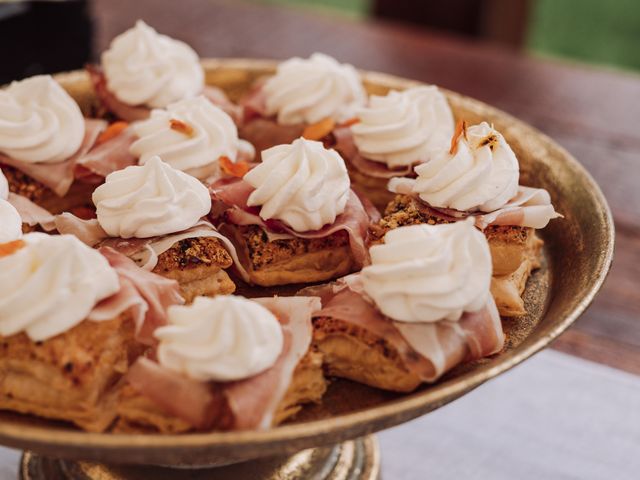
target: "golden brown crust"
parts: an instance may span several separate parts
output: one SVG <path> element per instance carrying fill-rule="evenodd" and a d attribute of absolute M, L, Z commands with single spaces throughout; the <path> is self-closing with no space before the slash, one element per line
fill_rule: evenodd
<path fill-rule="evenodd" d="M 128 312 L 112 320 L 99 322 L 85 321 L 64 333 L 42 342 L 33 342 L 23 333 L 7 337 L 0 337 L 0 408 L 56 419 L 70 421 L 88 431 L 105 431 L 115 418 L 115 403 L 116 385 L 135 358 L 142 354 L 145 348 L 135 340 L 135 322 Z"/>
<path fill-rule="evenodd" d="M 241 262 L 249 274 L 252 283 L 263 286 L 272 286 L 296 283 L 306 283 L 324 281 L 350 273 L 354 270 L 355 264 L 349 244 L 348 235 L 345 231 L 340 231 L 326 237 L 315 239 L 289 238 L 269 241 L 267 234 L 259 227 L 254 225 L 246 226 L 224 225 L 221 231 L 234 243 Z"/>
<path fill-rule="evenodd" d="M 291 418 L 300 411 L 304 404 L 311 403 L 319 403 L 327 388 L 327 383 L 323 373 L 323 356 L 313 346 L 299 362 L 293 374 L 292 380 L 290 385 L 274 416 L 273 426 L 278 425 L 286 420 Z"/>
<path fill-rule="evenodd" d="M 407 368 L 397 350 L 385 339 L 376 335 L 361 327 L 343 321 L 328 317 L 318 317 L 313 319 L 314 325 L 314 345 L 323 354 L 325 372 L 329 375 L 345 378 L 382 389 L 401 392 L 411 392 L 421 383 L 420 378 Z"/>
<path fill-rule="evenodd" d="M 224 270 L 232 265 L 233 261 L 228 252 L 217 238 L 211 237 L 198 237 L 181 240 L 175 244 L 169 249 L 158 256 L 158 262 L 153 272 L 168 278 L 176 280 L 180 285 L 182 295 L 188 303 L 200 295 L 213 296 L 219 294 L 229 294 L 235 292 L 235 285 Z"/>

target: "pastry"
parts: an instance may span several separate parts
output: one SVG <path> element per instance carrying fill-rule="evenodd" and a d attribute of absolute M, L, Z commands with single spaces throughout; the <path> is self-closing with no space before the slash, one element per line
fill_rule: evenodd
<path fill-rule="evenodd" d="M 248 163 L 253 161 L 255 154 L 252 144 L 239 139 L 236 125 L 230 116 L 203 96 L 177 101 L 163 109 L 153 109 L 149 119 L 135 123 L 132 127 L 136 137 L 135 141 L 129 150 L 138 158 L 141 165 L 157 154 L 168 164 L 195 177 L 203 180 L 212 176 L 218 177 L 225 173 L 243 169 L 248 172 Z"/>
<path fill-rule="evenodd" d="M 359 74 L 351 65 L 338 63 L 335 59 L 320 53 L 315 53 L 306 59 L 296 57 L 280 63 L 275 74 L 267 78 L 260 79 L 246 97 L 239 102 L 243 110 L 239 131 L 241 137 L 252 143 L 258 152 L 277 145 L 290 143 L 301 136 L 314 140 L 320 140 L 326 135 L 330 134 L 335 124 L 347 121 L 352 118 L 357 107 L 364 105 L 366 96 Z"/>
<path fill-rule="evenodd" d="M 60 215 L 56 219 L 57 230 L 62 233 L 73 233 L 90 246 L 109 246 L 132 258 L 143 268 L 178 281 L 183 295 L 188 302 L 197 295 L 210 295 L 233 292 L 236 287 L 224 270 L 232 266 L 234 253 L 233 247 L 209 222 L 203 219 L 211 210 L 211 198 L 206 187 L 195 178 L 171 167 L 155 156 L 141 166 L 131 166 L 108 175 L 104 184 L 98 187 L 93 194 L 97 218 L 83 221 L 69 214 Z"/>
<path fill-rule="evenodd" d="M 550 220 L 559 216 L 551 204 L 547 190 L 519 186 L 519 164 L 516 156 L 502 135 L 485 122 L 468 128 L 461 121 L 452 140 L 450 149 L 440 151 L 432 160 L 416 167 L 417 179 L 396 178 L 389 180 L 389 189 L 398 194 L 388 206 L 382 219 L 376 228 L 379 236 L 390 229 L 405 225 L 420 223 L 430 224 L 456 222 L 467 217 L 473 217 L 477 227 L 486 233 L 492 253 L 493 273 L 503 287 L 492 289 L 501 315 L 514 316 L 526 313 L 521 295 L 532 269 L 539 268 L 542 243 L 534 231 L 545 227 Z"/>
<path fill-rule="evenodd" d="M 219 296 L 212 299 L 199 297 L 189 306 L 168 308 L 169 324 L 154 331 L 159 343 L 153 358 L 140 358 L 125 378 L 128 383 L 119 398 L 116 431 L 174 433 L 195 430 L 231 430 L 264 429 L 276 425 L 295 414 L 303 403 L 319 401 L 326 388 L 320 355 L 312 349 L 311 313 L 320 307 L 319 299 L 312 297 L 284 297 L 249 299 L 231 296 Z"/>
<path fill-rule="evenodd" d="M 353 188 L 358 189 L 370 199 L 375 206 L 383 210 L 394 195 L 386 189 L 388 179 L 396 177 L 415 177 L 413 169 L 416 165 L 429 161 L 435 152 L 448 146 L 454 131 L 454 120 L 451 110 L 445 97 L 436 86 L 418 86 L 402 91 L 391 91 L 385 96 L 372 95 L 367 106 L 356 109 L 354 118 L 350 125 L 333 129 L 335 148 L 344 158 L 351 177 Z"/>
<path fill-rule="evenodd" d="M 288 145 L 280 145 L 262 152 L 262 162 L 235 182 L 219 182 L 211 186 L 214 203 L 212 217 L 222 233 L 226 235 L 235 246 L 246 280 L 256 285 L 267 286 L 324 281 L 344 275 L 362 266 L 366 258 L 365 242 L 370 218 L 363 204 L 349 186 L 349 178 L 343 161 L 335 151 L 326 149 L 321 143 L 300 138 Z"/>
<path fill-rule="evenodd" d="M 0 91 L 0 124 L 0 167 L 7 178 L 11 192 L 21 196 L 53 213 L 57 213 L 90 204 L 91 194 L 96 185 L 104 179 L 102 172 L 107 164 L 122 168 L 132 163 L 133 158 L 127 151 L 123 152 L 119 145 L 128 137 L 117 125 L 108 126 L 106 121 L 84 118 L 78 106 L 65 90 L 50 76 L 40 75 L 13 83 L 6 89 Z"/>
<path fill-rule="evenodd" d="M 116 418 L 117 385 L 132 361 L 146 349 L 143 336 L 155 324 L 162 323 L 165 307 L 183 300 L 177 295 L 177 284 L 145 272 L 144 277 L 126 272 L 126 266 L 112 267 L 107 258 L 70 235 L 52 236 L 40 233 L 29 233 L 20 240 L 0 245 L 0 386 L 0 409 L 8 410 L 72 422 L 87 431 L 105 431 Z M 110 251 L 111 261 L 122 264 L 122 258 Z"/>
<path fill-rule="evenodd" d="M 109 47 L 101 56 L 101 66 L 94 65 L 87 67 L 94 89 L 103 109 L 122 120 L 131 122 L 148 118 L 152 108 L 164 108 L 177 101 L 203 94 L 213 103 L 219 106 L 233 116 L 237 114 L 237 109 L 220 89 L 205 85 L 204 72 L 200 64 L 198 55 L 190 46 L 183 42 L 158 33 L 139 19 L 134 27 L 114 38 Z"/>
<path fill-rule="evenodd" d="M 491 259 L 486 238 L 468 220 L 447 225 L 413 225 L 391 230 L 385 236 L 382 244 L 371 246 L 371 265 L 364 267 L 361 273 L 348 276 L 333 284 L 303 290 L 303 294 L 321 295 L 323 308 L 314 314 L 314 344 L 323 355 L 326 372 L 330 375 L 346 378 L 382 389 L 409 393 L 423 382 L 435 382 L 445 373 L 461 363 L 482 358 L 502 350 L 504 339 L 501 323 L 495 304 L 489 292 L 491 277 Z"/>

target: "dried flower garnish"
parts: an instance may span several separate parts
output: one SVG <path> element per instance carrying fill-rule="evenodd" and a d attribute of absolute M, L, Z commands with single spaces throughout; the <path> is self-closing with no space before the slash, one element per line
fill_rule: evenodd
<path fill-rule="evenodd" d="M 190 137 L 194 135 L 194 130 L 192 126 L 178 119 L 170 119 L 170 127 L 171 129 Z"/>
<path fill-rule="evenodd" d="M 358 123 L 360 123 L 360 119 L 357 117 L 353 117 L 339 124 L 340 127 L 349 127 Z"/>
<path fill-rule="evenodd" d="M 249 165 L 246 161 L 241 161 L 234 163 L 229 158 L 225 156 L 221 156 L 218 161 L 221 168 L 223 172 L 229 175 L 241 178 L 249 171 Z"/>
<path fill-rule="evenodd" d="M 14 253 L 18 250 L 24 247 L 27 244 L 23 240 L 19 239 L 9 242 L 0 244 L 0 257 L 8 256 Z"/>
<path fill-rule="evenodd" d="M 495 132 L 493 132 L 481 140 L 478 144 L 477 148 L 481 148 L 485 146 L 489 146 L 489 148 L 493 151 L 496 146 L 497 146 L 499 142 L 499 138 Z"/>
<path fill-rule="evenodd" d="M 301 136 L 309 140 L 320 140 L 331 133 L 335 126 L 335 121 L 330 118 L 326 118 L 318 122 L 307 126 L 306 126 Z"/>
<path fill-rule="evenodd" d="M 122 121 L 116 121 L 108 126 L 104 131 L 100 133 L 100 134 L 96 140 L 96 145 L 101 144 L 117 136 L 124 130 L 129 126 L 128 122 Z"/>
<path fill-rule="evenodd" d="M 462 134 L 466 141 L 467 138 L 466 134 L 467 124 L 465 120 L 459 120 L 456 125 L 453 137 L 452 138 L 449 152 L 451 155 L 455 155 L 457 151 L 459 138 Z"/>

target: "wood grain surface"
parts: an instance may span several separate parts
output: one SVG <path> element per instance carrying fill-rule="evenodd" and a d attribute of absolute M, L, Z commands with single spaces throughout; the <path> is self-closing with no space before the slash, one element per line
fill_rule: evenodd
<path fill-rule="evenodd" d="M 282 58 L 322 51 L 364 69 L 377 70 L 436 84 L 482 100 L 506 111 L 535 126 L 569 150 L 596 179 L 608 199 L 616 222 L 617 240 L 614 265 L 605 286 L 594 303 L 573 328 L 554 344 L 560 350 L 640 374 L 640 194 L 640 75 L 605 70 L 534 58 L 504 48 L 429 32 L 413 27 L 376 21 L 351 21 L 311 12 L 244 2 L 208 0 L 96 0 L 93 5 L 97 30 L 96 52 L 102 51 L 113 37 L 133 25 L 136 19 L 141 18 L 161 32 L 188 42 L 201 56 Z"/>

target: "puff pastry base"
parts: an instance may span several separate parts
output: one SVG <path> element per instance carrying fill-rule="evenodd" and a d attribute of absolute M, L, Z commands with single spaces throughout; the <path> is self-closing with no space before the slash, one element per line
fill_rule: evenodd
<path fill-rule="evenodd" d="M 132 363 L 146 348 L 134 339 L 135 327 L 133 319 L 129 313 L 125 313 L 109 321 L 94 322 L 86 320 L 64 333 L 42 342 L 33 342 L 23 333 L 7 337 L 0 337 L 0 409 L 71 422 L 87 431 L 102 432 L 109 428 L 116 417 L 117 384 Z"/>
<path fill-rule="evenodd" d="M 158 256 L 158 262 L 153 272 L 168 278 L 176 280 L 180 285 L 181 293 L 187 302 L 191 302 L 198 295 L 213 296 L 220 294 L 232 294 L 235 290 L 235 285 L 224 269 L 229 268 L 233 262 L 232 258 L 218 239 L 211 237 L 201 237 L 179 241 L 168 250 Z"/>
<path fill-rule="evenodd" d="M 347 233 L 343 231 L 337 232 L 327 237 L 315 239 L 291 238 L 269 240 L 268 235 L 260 227 L 253 225 L 245 226 L 224 225 L 221 230 L 235 245 L 240 261 L 248 273 L 251 283 L 261 286 L 273 286 L 300 283 L 308 283 L 325 281 L 345 275 L 353 271 L 355 267 Z"/>

